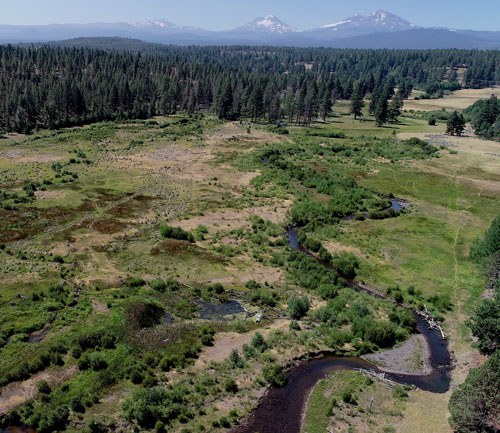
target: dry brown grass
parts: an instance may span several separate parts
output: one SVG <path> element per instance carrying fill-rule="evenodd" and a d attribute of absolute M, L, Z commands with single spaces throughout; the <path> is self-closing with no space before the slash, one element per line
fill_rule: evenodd
<path fill-rule="evenodd" d="M 449 414 L 448 411 L 448 401 L 451 393 L 444 394 L 435 394 L 418 390 L 411 392 L 406 407 L 403 418 L 396 426 L 398 432 L 403 433 L 451 433 L 452 431 L 448 421 Z"/>
<path fill-rule="evenodd" d="M 204 348 L 204 349 L 195 363 L 195 369 L 200 369 L 208 365 L 211 361 L 221 362 L 228 358 L 234 348 L 235 349 L 241 352 L 243 345 L 250 343 L 256 331 L 251 331 L 246 333 L 226 332 L 216 334 L 213 346 Z M 265 337 L 272 331 L 277 329 L 286 330 L 289 325 L 289 320 L 281 319 L 275 321 L 267 327 L 258 331 Z"/>
<path fill-rule="evenodd" d="M 444 108 L 449 111 L 458 110 L 463 110 L 478 100 L 488 98 L 493 94 L 500 97 L 500 87 L 495 88 L 477 89 L 465 89 L 457 91 L 440 99 L 416 100 L 411 99 L 405 101 L 404 108 L 405 110 L 426 111 L 440 110 Z M 415 93 L 412 97 L 416 96 Z"/>
<path fill-rule="evenodd" d="M 28 151 L 19 149 L 9 150 L 0 153 L 0 159 L 5 159 L 11 162 L 24 164 L 33 163 L 48 163 L 61 161 L 65 158 L 59 155 L 53 154 L 30 154 Z"/>
<path fill-rule="evenodd" d="M 185 220 L 174 221 L 170 224 L 183 228 L 185 230 L 194 230 L 200 225 L 207 227 L 209 231 L 218 230 L 233 230 L 239 228 L 250 227 L 249 217 L 253 216 L 257 216 L 269 221 L 276 223 L 280 223 L 284 221 L 287 213 L 292 203 L 289 199 L 282 201 L 277 201 L 275 205 L 268 205 L 248 208 L 240 210 L 235 210 L 229 209 L 216 212 L 208 212 L 204 215 L 195 217 Z"/>

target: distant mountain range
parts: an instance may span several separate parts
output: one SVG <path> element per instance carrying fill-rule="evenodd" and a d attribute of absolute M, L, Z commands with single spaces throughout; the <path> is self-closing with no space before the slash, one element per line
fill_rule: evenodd
<path fill-rule="evenodd" d="M 181 44 L 214 45 L 241 44 L 278 45 L 308 47 L 320 46 L 346 48 L 432 49 L 445 48 L 480 49 L 500 49 L 500 31 L 481 31 L 420 27 L 382 9 L 367 15 L 355 15 L 346 19 L 314 29 L 302 31 L 296 29 L 272 15 L 257 18 L 253 21 L 231 30 L 223 31 L 212 31 L 194 27 L 180 26 L 166 20 L 154 20 L 137 24 L 121 23 L 66 24 L 20 26 L 8 25 L 0 25 L 0 42 L 42 42 L 91 37 L 115 37 L 139 39 L 145 41 L 166 44 Z"/>

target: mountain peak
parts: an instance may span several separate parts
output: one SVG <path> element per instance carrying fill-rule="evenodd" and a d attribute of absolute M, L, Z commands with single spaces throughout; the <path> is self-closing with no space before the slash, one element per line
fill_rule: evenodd
<path fill-rule="evenodd" d="M 256 31 L 274 33 L 287 33 L 296 31 L 294 28 L 280 20 L 279 18 L 274 15 L 269 15 L 256 18 L 251 22 L 243 26 L 241 29 L 249 31 Z"/>
<path fill-rule="evenodd" d="M 135 27 L 144 28 L 160 28 L 165 29 L 170 28 L 174 28 L 178 27 L 178 26 L 171 22 L 164 19 L 155 19 L 145 22 L 141 22 L 134 24 Z"/>
<path fill-rule="evenodd" d="M 366 29 L 366 33 L 373 32 L 388 32 L 409 30 L 417 27 L 417 26 L 392 13 L 380 9 L 367 15 L 361 15 L 357 14 L 346 19 L 335 23 L 323 26 L 322 29 L 330 29 L 336 31 L 344 30 L 345 31 L 349 31 L 364 32 Z"/>

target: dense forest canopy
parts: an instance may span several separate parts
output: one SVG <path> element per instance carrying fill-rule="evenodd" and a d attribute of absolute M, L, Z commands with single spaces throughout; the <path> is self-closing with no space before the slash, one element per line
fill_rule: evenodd
<path fill-rule="evenodd" d="M 471 122 L 472 126 L 477 134 L 489 139 L 494 138 L 500 138 L 500 101 L 493 94 L 488 100 L 479 100 L 471 106 L 466 109 L 464 113 Z"/>
<path fill-rule="evenodd" d="M 0 128 L 6 131 L 29 132 L 37 128 L 53 128 L 104 120 L 136 118 L 170 114 L 180 111 L 191 113 L 201 110 L 211 110 L 222 118 L 244 118 L 273 121 L 283 117 L 298 123 L 309 124 L 312 118 L 326 115 L 336 99 L 350 99 L 356 82 L 357 98 L 383 92 L 388 88 L 398 87 L 401 98 L 407 97 L 415 85 L 437 96 L 444 91 L 460 88 L 456 74 L 450 73 L 456 65 L 468 65 L 464 85 L 471 87 L 483 87 L 500 83 L 500 52 L 448 50 L 420 51 L 307 49 L 266 47 L 158 47 L 146 54 L 107 51 L 84 48 L 67 48 L 0 46 Z"/>

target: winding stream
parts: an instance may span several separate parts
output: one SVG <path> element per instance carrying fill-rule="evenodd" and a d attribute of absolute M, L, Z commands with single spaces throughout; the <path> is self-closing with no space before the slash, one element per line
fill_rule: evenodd
<path fill-rule="evenodd" d="M 287 380 L 285 386 L 281 388 L 271 388 L 263 398 L 255 411 L 251 414 L 239 425 L 232 429 L 230 433 L 300 433 L 305 406 L 311 392 L 320 380 L 333 372 L 340 370 L 362 370 L 380 373 L 385 372 L 373 363 L 359 357 L 340 357 L 324 352 L 320 357 L 302 362 L 297 366 L 289 370 L 286 376 Z M 437 331 L 429 329 L 426 322 L 415 313 L 418 331 L 427 341 L 430 352 L 430 364 L 433 371 L 427 375 L 412 375 L 389 373 L 384 373 L 387 378 L 401 384 L 412 385 L 420 389 L 435 393 L 444 393 L 448 391 L 450 383 L 451 360 L 447 341 L 442 339 Z M 305 254 L 311 254 L 298 241 L 298 227 L 288 226 L 285 231 L 289 244 L 292 248 Z M 383 299 L 384 295 L 353 282 L 352 288 Z M 8 428 L 3 430 L 0 426 L 0 433 L 34 433 L 31 429 Z M 396 208 L 400 203 L 395 199 L 391 202 L 393 210 L 398 211 L 403 207 Z M 239 312 L 238 304 L 230 304 L 234 309 L 234 313 Z M 324 267 L 329 265 L 316 258 Z M 208 308 L 207 314 L 215 312 Z"/>
<path fill-rule="evenodd" d="M 231 433 L 300 433 L 305 405 L 310 394 L 319 381 L 336 370 L 347 370 L 358 369 L 380 373 L 384 371 L 372 363 L 359 357 L 341 357 L 325 354 L 321 358 L 305 361 L 288 371 L 286 385 L 281 388 L 271 388 L 261 401 L 257 409 L 238 426 L 232 429 Z M 398 383 L 412 385 L 420 389 L 435 393 L 444 393 L 448 391 L 450 383 L 451 360 L 447 341 L 443 340 L 437 331 L 429 329 L 426 322 L 415 313 L 418 331 L 427 341 L 430 351 L 430 364 L 433 371 L 427 375 L 412 375 L 385 373 L 386 377 Z M 292 248 L 307 253 L 305 249 L 298 243 L 298 229 L 293 227 L 287 227 L 287 237 Z M 383 297 L 378 293 L 354 285 L 354 287 L 374 296 Z"/>

